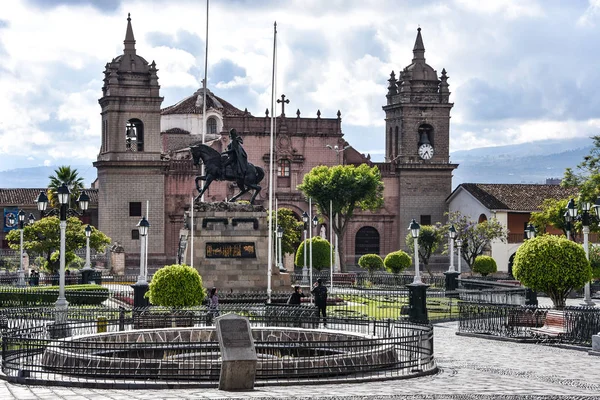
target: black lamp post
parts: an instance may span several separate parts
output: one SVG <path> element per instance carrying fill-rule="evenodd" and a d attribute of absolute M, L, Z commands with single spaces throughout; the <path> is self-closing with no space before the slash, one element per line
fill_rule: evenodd
<path fill-rule="evenodd" d="M 566 223 L 567 239 L 571 240 L 570 239 L 570 233 L 572 229 L 572 222 L 574 222 L 576 217 L 577 217 L 577 210 L 576 206 L 575 201 L 574 199 L 570 199 L 567 205 L 567 209 L 564 215 Z"/>
<path fill-rule="evenodd" d="M 140 271 L 137 282 L 132 287 L 134 290 L 134 308 L 139 308 L 148 306 L 149 302 L 145 297 L 145 295 L 149 288 L 147 281 L 147 268 L 145 259 L 147 246 L 146 240 L 150 224 L 144 215 L 136 225 L 139 231 L 140 241 Z"/>
<path fill-rule="evenodd" d="M 409 226 L 414 242 L 414 249 L 415 275 L 413 283 L 406 286 L 409 288 L 409 319 L 411 322 L 424 323 L 428 323 L 428 319 L 426 303 L 426 291 L 429 286 L 423 283 L 420 276 L 419 266 L 418 239 L 420 231 L 420 225 L 413 219 Z"/>
<path fill-rule="evenodd" d="M 56 318 L 55 322 L 60 323 L 65 323 L 67 318 L 67 313 L 68 303 L 65 297 L 65 247 L 66 233 L 67 215 L 75 215 L 80 216 L 84 214 L 89 205 L 89 196 L 82 191 L 78 199 L 79 206 L 81 213 L 73 209 L 69 208 L 70 192 L 66 184 L 63 183 L 57 190 L 57 196 L 60 207 L 57 209 L 53 208 L 47 211 L 48 199 L 43 191 L 40 192 L 36 201 L 39 210 L 42 217 L 49 215 L 59 215 L 60 225 L 60 259 L 59 282 L 59 296 L 55 305 L 56 311 Z"/>
<path fill-rule="evenodd" d="M 307 237 L 308 221 L 309 217 L 306 211 L 304 211 L 302 215 L 303 224 L 304 242 L 304 248 L 303 255 L 304 259 L 302 272 L 303 280 L 304 283 L 308 282 L 308 278 L 307 257 Z"/>
<path fill-rule="evenodd" d="M 90 239 L 92 231 L 92 227 L 88 224 L 84 230 L 86 238 L 86 259 L 84 267 L 81 271 L 81 280 L 82 284 L 88 284 L 92 280 L 92 276 L 94 271 L 91 266 L 90 257 Z"/>

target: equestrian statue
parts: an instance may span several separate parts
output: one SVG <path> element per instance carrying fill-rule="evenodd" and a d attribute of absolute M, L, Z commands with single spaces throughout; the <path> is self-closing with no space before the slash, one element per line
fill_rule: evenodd
<path fill-rule="evenodd" d="M 253 188 L 254 192 L 250 200 L 250 204 L 253 204 L 256 197 L 262 188 L 258 185 L 266 175 L 261 167 L 255 166 L 247 161 L 247 155 L 242 146 L 243 142 L 242 138 L 238 136 L 235 129 L 230 129 L 230 142 L 227 147 L 227 150 L 221 153 L 204 144 L 195 145 L 190 147 L 190 151 L 193 157 L 194 165 L 199 165 L 200 159 L 205 166 L 205 175 L 196 177 L 195 181 L 196 187 L 199 193 L 194 202 L 198 201 L 214 180 L 221 181 L 235 181 L 240 191 L 240 192 L 227 201 L 232 202 Z M 198 182 L 202 180 L 206 181 L 201 189 Z"/>

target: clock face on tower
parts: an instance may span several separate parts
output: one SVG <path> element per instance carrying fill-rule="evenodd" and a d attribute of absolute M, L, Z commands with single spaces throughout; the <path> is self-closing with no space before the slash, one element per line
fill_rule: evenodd
<path fill-rule="evenodd" d="M 431 144 L 426 143 L 421 145 L 420 145 L 418 149 L 418 153 L 421 158 L 425 160 L 428 160 L 432 158 L 434 153 L 434 150 Z"/>

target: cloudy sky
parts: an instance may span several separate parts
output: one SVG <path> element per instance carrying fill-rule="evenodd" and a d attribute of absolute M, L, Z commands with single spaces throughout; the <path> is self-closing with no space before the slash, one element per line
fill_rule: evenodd
<path fill-rule="evenodd" d="M 381 161 L 384 148 L 384 103 L 389 73 L 410 64 L 417 27 L 421 25 L 428 63 L 438 70 L 447 69 L 454 108 L 452 112 L 451 150 L 529 142 L 548 138 L 587 137 L 597 133 L 600 125 L 600 0 L 403 0 L 300 0 L 290 1 L 212 0 L 210 6 L 208 86 L 215 94 L 259 117 L 270 104 L 273 27 L 275 19 L 278 25 L 277 94 L 285 93 L 291 102 L 288 109 L 313 117 L 319 108 L 324 117 L 334 117 L 339 108 L 347 141 L 359 150 Z M 157 63 L 164 108 L 198 90 L 204 71 L 206 1 L 52 0 L 17 0 L 2 3 L 0 22 L 0 170 L 43 165 L 89 164 L 96 158 L 100 145 L 100 108 L 97 101 L 101 94 L 104 64 L 122 53 L 127 13 L 131 13 L 138 54 Z"/>

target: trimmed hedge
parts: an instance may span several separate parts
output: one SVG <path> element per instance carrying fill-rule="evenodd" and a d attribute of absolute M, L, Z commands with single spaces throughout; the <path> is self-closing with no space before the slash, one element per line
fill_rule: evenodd
<path fill-rule="evenodd" d="M 490 274 L 497 272 L 497 265 L 494 259 L 489 256 L 481 255 L 476 257 L 472 268 L 473 272 L 479 273 L 484 277 Z"/>
<path fill-rule="evenodd" d="M 412 264 L 412 260 L 410 256 L 405 252 L 400 250 L 393 252 L 389 253 L 385 258 L 384 263 L 386 270 L 394 274 L 398 274 L 408 268 Z"/>
<path fill-rule="evenodd" d="M 189 266 L 185 265 L 173 264 L 161 268 L 155 273 L 149 286 L 149 289 L 145 296 L 150 300 L 151 304 L 156 305 L 170 307 L 187 307 L 201 305 L 205 298 L 206 294 L 203 286 L 202 279 L 197 270 Z"/>
<path fill-rule="evenodd" d="M 366 254 L 359 257 L 358 263 L 361 268 L 366 269 L 371 273 L 377 270 L 383 269 L 384 265 L 384 261 L 379 255 L 375 254 Z"/>
<path fill-rule="evenodd" d="M 22 288 L 11 286 L 0 286 L 0 306 L 52 305 L 57 301 L 59 293 L 59 286 L 29 287 Z M 109 289 L 99 285 L 87 284 L 89 285 L 73 285 L 65 286 L 65 296 L 68 302 L 74 305 L 99 305 L 109 298 Z"/>

